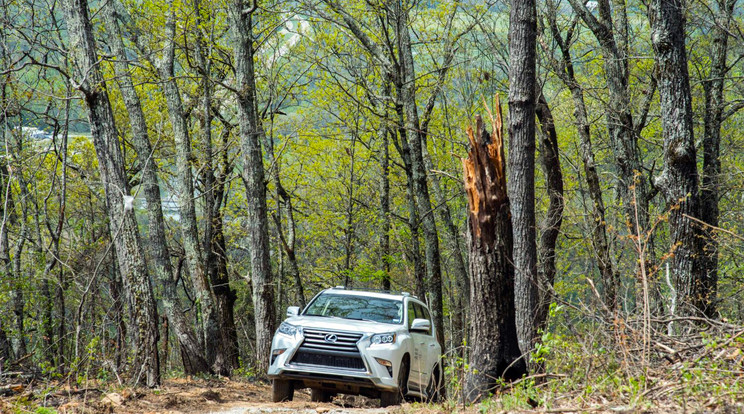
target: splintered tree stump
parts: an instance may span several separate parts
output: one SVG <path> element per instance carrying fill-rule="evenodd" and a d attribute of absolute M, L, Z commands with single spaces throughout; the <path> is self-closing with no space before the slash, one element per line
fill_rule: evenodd
<path fill-rule="evenodd" d="M 480 116 L 476 116 L 476 129 L 467 128 L 470 147 L 467 159 L 462 159 L 465 186 L 469 209 L 469 225 L 468 229 L 471 318 L 470 333 L 470 369 L 466 376 L 465 395 L 468 402 L 475 402 L 493 392 L 499 378 L 509 380 L 520 378 L 528 372 L 525 361 L 521 359 L 516 332 L 514 298 L 514 269 L 512 265 L 513 240 L 510 207 L 506 189 L 506 174 L 503 144 L 501 110 L 497 96 L 496 101 L 497 109 L 495 117 L 489 113 L 492 121 L 493 135 L 488 133 Z"/>

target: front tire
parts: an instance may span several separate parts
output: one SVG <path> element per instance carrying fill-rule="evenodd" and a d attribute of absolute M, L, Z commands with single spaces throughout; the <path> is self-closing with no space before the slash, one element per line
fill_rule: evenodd
<path fill-rule="evenodd" d="M 272 382 L 272 401 L 277 402 L 292 401 L 294 393 L 294 385 L 291 381 L 278 379 L 274 379 Z"/>
<path fill-rule="evenodd" d="M 394 405 L 398 405 L 402 402 L 406 395 L 408 390 L 408 386 L 409 368 L 408 357 L 406 354 L 401 363 L 398 378 L 398 389 L 394 391 L 382 391 L 380 397 L 380 403 L 381 407 L 386 407 Z"/>
<path fill-rule="evenodd" d="M 440 371 L 438 366 L 432 370 L 426 390 L 426 395 L 425 402 L 430 403 L 437 403 L 441 400 L 441 396 L 442 382 Z"/>

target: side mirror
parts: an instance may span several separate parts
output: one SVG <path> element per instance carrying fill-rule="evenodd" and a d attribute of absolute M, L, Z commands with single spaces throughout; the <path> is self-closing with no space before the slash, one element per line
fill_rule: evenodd
<path fill-rule="evenodd" d="M 413 332 L 429 333 L 431 329 L 431 324 L 429 320 L 425 319 L 418 318 L 414 319 L 409 330 Z"/>
<path fill-rule="evenodd" d="M 289 307 L 288 308 L 286 314 L 287 317 L 290 317 L 297 316 L 299 313 L 300 308 L 297 306 L 291 306 Z"/>

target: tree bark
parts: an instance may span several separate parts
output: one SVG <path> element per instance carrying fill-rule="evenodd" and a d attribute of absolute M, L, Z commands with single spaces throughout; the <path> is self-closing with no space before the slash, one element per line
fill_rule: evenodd
<path fill-rule="evenodd" d="M 209 26 L 202 16 L 209 16 L 209 11 L 203 9 L 200 0 L 194 0 L 196 30 L 195 53 L 201 82 L 201 136 L 204 153 L 203 175 L 204 179 L 204 250 L 206 269 L 214 296 L 217 320 L 221 338 L 220 352 L 222 356 L 217 359 L 223 362 L 214 366 L 223 375 L 229 375 L 232 370 L 239 367 L 239 355 L 236 329 L 234 321 L 234 305 L 236 298 L 236 293 L 230 286 L 228 277 L 222 220 L 221 202 L 224 195 L 224 180 L 218 181 L 215 174 L 212 138 L 212 108 L 213 102 L 212 63 L 209 58 L 211 42 L 203 32 Z"/>
<path fill-rule="evenodd" d="M 18 137 L 15 147 L 15 154 L 12 158 L 14 162 L 15 176 L 20 191 L 19 198 L 19 204 L 21 215 L 19 224 L 16 211 L 11 211 L 10 223 L 21 226 L 12 252 L 10 256 L 10 265 L 13 270 L 9 273 L 12 292 L 15 332 L 12 341 L 16 360 L 20 360 L 28 354 L 26 337 L 25 316 L 25 309 L 24 282 L 22 260 L 26 243 L 30 236 L 28 226 L 29 221 L 28 206 L 31 198 L 27 183 L 24 177 L 24 169 L 17 155 L 23 154 L 23 146 L 22 137 Z"/>
<path fill-rule="evenodd" d="M 204 356 L 204 352 L 180 307 L 167 240 L 155 160 L 140 99 L 136 91 L 130 74 L 126 51 L 122 38 L 114 2 L 107 2 L 103 7 L 103 15 L 111 35 L 109 39 L 112 51 L 117 58 L 114 64 L 115 71 L 125 107 L 128 111 L 132 137 L 131 141 L 134 147 L 141 174 L 141 184 L 145 197 L 148 219 L 148 234 L 150 242 L 146 244 L 152 263 L 156 280 L 163 286 L 162 305 L 170 324 L 173 328 L 181 350 L 185 375 L 212 372 Z"/>
<path fill-rule="evenodd" d="M 437 205 L 436 209 L 440 218 L 452 256 L 452 268 L 456 290 L 453 304 L 454 310 L 450 313 L 454 319 L 451 335 L 451 343 L 454 348 L 461 346 L 464 339 L 467 314 L 467 300 L 469 296 L 468 273 L 460 240 L 461 236 L 453 220 L 445 194 L 440 185 L 439 178 L 433 173 L 435 169 L 426 145 L 422 145 L 423 159 L 426 168 Z"/>
<path fill-rule="evenodd" d="M 416 80 L 412 47 L 409 30 L 407 5 L 398 5 L 396 16 L 396 27 L 400 57 L 399 58 L 401 85 L 400 95 L 405 112 L 405 122 L 406 138 L 411 151 L 412 172 L 416 203 L 425 245 L 425 252 L 428 300 L 430 301 L 437 333 L 437 338 L 441 344 L 445 343 L 443 320 L 443 308 L 441 261 L 438 232 L 430 198 L 422 147 L 424 141 L 420 135 L 421 131 L 416 100 Z"/>
<path fill-rule="evenodd" d="M 350 149 L 347 150 L 350 158 L 349 181 L 347 191 L 346 220 L 346 225 L 344 229 L 344 267 L 343 271 L 344 275 L 344 287 L 352 288 L 352 281 L 350 277 L 352 272 L 351 267 L 355 234 L 354 221 L 355 203 L 355 163 L 356 159 L 355 155 L 356 135 L 356 131 L 351 131 L 351 140 Z"/>
<path fill-rule="evenodd" d="M 381 283 L 382 289 L 388 291 L 391 289 L 391 277 L 390 273 L 391 265 L 390 235 L 391 227 L 391 205 L 389 160 L 390 162 L 389 143 L 390 126 L 388 117 L 389 115 L 388 104 L 384 99 L 390 96 L 390 84 L 386 81 L 383 92 L 383 100 L 378 109 L 383 115 L 377 132 L 380 147 L 379 151 L 380 173 L 380 203 L 379 218 L 381 225 L 379 238 L 380 260 L 380 269 L 383 273 Z"/>
<path fill-rule="evenodd" d="M 519 347 L 515 322 L 514 273 L 512 258 L 513 239 L 509 200 L 507 194 L 500 109 L 497 104 L 497 114 L 493 122 L 493 136 L 489 136 L 480 117 L 476 117 L 476 132 L 468 128 L 468 135 L 471 147 L 467 159 L 462 159 L 469 210 L 468 229 L 470 292 L 470 346 L 469 370 L 466 374 L 464 392 L 466 401 L 473 403 L 493 392 L 500 378 L 515 380 L 528 372 Z"/>
<path fill-rule="evenodd" d="M 508 188 L 511 205 L 514 239 L 515 296 L 517 333 L 521 352 L 529 355 L 536 337 L 536 327 L 535 320 L 538 307 L 538 288 L 535 210 L 535 147 L 536 35 L 536 10 L 534 0 L 521 1 L 515 0 L 512 4 L 510 16 L 509 35 L 510 64 L 509 75 L 509 175 Z"/>
<path fill-rule="evenodd" d="M 538 90 L 537 96 L 536 114 L 541 123 L 540 158 L 544 172 L 549 200 L 549 204 L 540 238 L 538 255 L 539 295 L 539 305 L 535 322 L 537 330 L 545 330 L 549 309 L 553 296 L 553 289 L 556 273 L 556 245 L 562 224 L 564 207 L 563 188 L 563 177 L 559 155 L 558 138 L 552 113 L 542 90 Z"/>
<path fill-rule="evenodd" d="M 619 284 L 619 277 L 613 263 L 608 240 L 605 210 L 600 182 L 595 163 L 590 128 L 583 90 L 576 78 L 570 48 L 574 35 L 575 21 L 572 25 L 564 39 L 557 26 L 554 14 L 550 12 L 546 15 L 551 33 L 560 50 L 560 60 L 549 58 L 555 72 L 563 82 L 570 90 L 574 106 L 574 120 L 580 140 L 580 153 L 584 172 L 590 198 L 592 202 L 591 218 L 591 231 L 592 245 L 596 258 L 600 277 L 604 286 L 603 293 L 603 300 L 607 309 L 613 309 L 616 299 L 615 287 Z M 550 1 L 548 6 L 551 11 L 556 9 Z"/>
<path fill-rule="evenodd" d="M 669 227 L 672 256 L 670 266 L 676 290 L 677 304 L 681 314 L 692 314 L 706 309 L 710 293 L 701 272 L 703 252 L 701 246 L 699 226 L 692 220 L 699 217 L 700 201 L 698 190 L 698 177 L 694 139 L 691 96 L 685 46 L 684 17 L 684 0 L 651 0 L 648 11 L 651 28 L 651 38 L 659 73 L 660 115 L 662 122 L 664 143 L 663 148 L 664 169 L 656 179 L 656 184 L 664 196 L 669 210 Z"/>
<path fill-rule="evenodd" d="M 721 126 L 723 122 L 723 111 L 725 106 L 724 95 L 724 88 L 725 78 L 728 72 L 727 59 L 729 33 L 734 7 L 738 0 L 716 0 L 717 8 L 715 12 L 714 21 L 711 57 L 712 61 L 709 76 L 703 83 L 705 98 L 703 149 L 703 167 L 701 191 L 701 219 L 710 226 L 718 227 L 720 211 L 719 202 L 721 194 L 721 167 L 720 154 Z M 708 294 L 704 304 L 703 312 L 709 317 L 715 317 L 717 306 L 716 302 L 718 278 L 718 242 L 710 229 L 706 227 L 704 254 L 702 259 L 703 283 Z"/>
<path fill-rule="evenodd" d="M 419 218 L 416 206 L 412 168 L 411 151 L 405 136 L 403 105 L 399 96 L 396 102 L 396 111 L 398 123 L 397 131 L 391 131 L 391 136 L 397 151 L 402 158 L 406 177 L 406 202 L 408 213 L 408 225 L 410 232 L 411 241 L 409 251 L 413 265 L 415 285 L 415 295 L 421 298 L 425 298 L 425 279 L 426 271 L 424 262 L 421 256 L 420 239 L 420 225 Z"/>
<path fill-rule="evenodd" d="M 647 269 L 653 261 L 653 237 L 645 238 L 645 234 L 649 229 L 648 209 L 649 197 L 648 185 L 643 174 L 643 166 L 638 145 L 638 136 L 634 128 L 629 86 L 628 50 L 629 45 L 628 32 L 628 24 L 625 0 L 599 0 L 597 5 L 599 18 L 595 17 L 580 0 L 569 0 L 573 8 L 581 17 L 593 33 L 600 45 L 604 59 L 604 67 L 609 99 L 606 120 L 609 137 L 619 172 L 618 192 L 630 234 L 643 239 L 647 245 Z M 616 292 L 619 287 L 619 279 L 615 280 L 610 279 L 605 282 L 614 282 L 612 286 L 606 285 L 605 301 L 608 308 L 614 311 L 617 306 Z"/>
<path fill-rule="evenodd" d="M 131 374 L 134 382 L 153 387 L 160 384 L 159 360 L 157 346 L 159 336 L 157 311 L 143 253 L 133 209 L 125 205 L 125 197 L 130 197 L 122 153 L 118 140 L 114 118 L 105 84 L 102 77 L 96 54 L 96 47 L 88 14 L 87 0 L 64 0 L 62 5 L 70 39 L 70 49 L 75 66 L 73 79 L 77 87 L 83 94 L 107 203 L 109 226 L 132 315 L 130 331 L 133 335 L 132 348 L 137 351 L 134 355 Z"/>
<path fill-rule="evenodd" d="M 0 321 L 0 373 L 2 373 L 6 363 L 9 363 L 11 356 L 11 347 L 5 329 L 1 320 Z"/>
<path fill-rule="evenodd" d="M 265 177 L 261 145 L 261 138 L 265 134 L 258 115 L 256 103 L 256 89 L 254 65 L 253 32 L 253 15 L 255 4 L 248 10 L 243 0 L 232 0 L 229 11 L 234 39 L 234 56 L 236 83 L 236 90 L 243 162 L 242 177 L 245 185 L 247 203 L 246 207 L 249 242 L 249 252 L 251 260 L 251 273 L 252 293 L 256 331 L 256 358 L 259 371 L 264 373 L 269 365 L 271 342 L 275 327 L 274 295 L 273 278 L 269 256 L 268 217 L 267 213 Z"/>
<path fill-rule="evenodd" d="M 161 86 L 167 106 L 175 143 L 176 169 L 175 191 L 179 212 L 179 224 L 186 261 L 197 299 L 197 308 L 201 315 L 201 326 L 198 332 L 205 351 L 205 356 L 215 372 L 223 373 L 223 366 L 225 362 L 224 350 L 214 295 L 209 282 L 199 241 L 192 170 L 194 159 L 191 150 L 191 140 L 183 108 L 179 87 L 176 81 L 174 69 L 175 39 L 175 11 L 171 9 L 165 24 L 166 38 L 162 58 L 156 63 L 161 82 Z"/>

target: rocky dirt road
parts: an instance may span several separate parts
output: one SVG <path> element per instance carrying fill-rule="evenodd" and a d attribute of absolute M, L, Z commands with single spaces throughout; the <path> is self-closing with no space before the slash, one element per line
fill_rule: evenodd
<path fill-rule="evenodd" d="M 79 388 L 63 384 L 33 384 L 19 385 L 18 391 L 12 396 L 0 399 L 0 413 L 11 412 L 56 412 L 60 414 L 87 414 L 91 413 L 122 414 L 328 414 L 368 414 L 401 413 L 406 411 L 402 407 L 380 408 L 379 401 L 355 396 L 337 396 L 332 403 L 311 403 L 309 390 L 297 390 L 293 402 L 271 403 L 271 388 L 268 383 L 262 382 L 221 378 L 199 379 L 167 379 L 159 389 L 132 389 L 108 383 L 103 384 L 92 381 Z"/>

